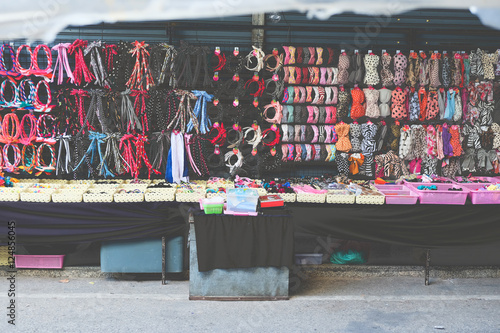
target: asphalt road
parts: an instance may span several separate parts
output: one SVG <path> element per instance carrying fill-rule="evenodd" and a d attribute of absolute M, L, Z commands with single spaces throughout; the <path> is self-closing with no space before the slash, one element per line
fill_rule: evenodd
<path fill-rule="evenodd" d="M 15 284 L 16 294 L 15 326 L 8 324 L 7 309 L 10 299 L 7 295 L 9 284 L 5 277 L 0 284 L 0 303 L 4 313 L 0 322 L 0 332 L 86 332 L 127 332 L 301 332 L 478 332 L 482 333 L 500 332 L 500 279 L 456 279 L 448 280 L 434 279 L 429 287 L 424 286 L 422 278 L 400 277 L 385 277 L 354 279 L 339 279 L 328 277 L 311 278 L 302 282 L 289 301 L 240 302 L 188 301 L 189 281 L 170 281 L 165 287 L 158 281 L 136 281 L 80 278 L 61 283 L 59 278 L 18 277 Z"/>

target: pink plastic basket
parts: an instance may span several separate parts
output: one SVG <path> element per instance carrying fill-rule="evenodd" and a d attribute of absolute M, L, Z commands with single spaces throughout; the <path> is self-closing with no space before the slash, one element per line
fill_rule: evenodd
<path fill-rule="evenodd" d="M 460 205 L 464 205 L 466 201 L 469 191 L 468 189 L 456 184 L 444 184 L 422 183 L 408 183 L 407 186 L 415 193 L 419 196 L 420 202 L 422 204 L 441 204 Z M 438 190 L 418 190 L 417 186 L 421 185 L 426 186 L 436 186 Z M 462 188 L 462 191 L 448 191 L 449 188 Z"/>
<path fill-rule="evenodd" d="M 407 187 L 403 185 L 374 185 L 378 190 L 386 196 L 385 200 L 386 204 L 401 204 L 408 205 L 415 204 L 418 200 L 418 195 L 413 192 Z"/>
<path fill-rule="evenodd" d="M 488 182 L 486 183 L 456 183 L 469 190 L 469 197 L 473 204 L 500 204 L 500 191 L 494 191 L 478 190 L 485 186 L 489 186 L 493 183 L 499 183 L 500 179 L 491 177 L 475 177 Z M 457 177 L 458 182 L 462 181 L 462 177 Z"/>
<path fill-rule="evenodd" d="M 50 269 L 61 269 L 63 266 L 63 262 L 65 255 L 14 255 L 16 268 L 27 268 Z"/>

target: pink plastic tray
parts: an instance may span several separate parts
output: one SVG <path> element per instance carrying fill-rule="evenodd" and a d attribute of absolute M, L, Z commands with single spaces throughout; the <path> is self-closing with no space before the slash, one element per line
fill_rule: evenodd
<path fill-rule="evenodd" d="M 374 185 L 378 190 L 385 195 L 386 204 L 402 204 L 407 205 L 416 204 L 419 197 L 414 193 L 410 189 L 403 185 Z"/>
<path fill-rule="evenodd" d="M 424 183 L 408 183 L 407 186 L 415 193 L 419 196 L 420 202 L 422 204 L 441 204 L 460 205 L 464 205 L 466 201 L 469 191 L 468 189 L 456 184 L 446 184 Z M 436 186 L 438 190 L 418 190 L 417 187 L 421 185 L 428 186 Z M 449 188 L 462 188 L 462 191 L 448 191 Z"/>
<path fill-rule="evenodd" d="M 489 183 L 456 183 L 469 190 L 469 197 L 473 204 L 500 204 L 500 191 L 492 191 L 478 190 L 493 183 L 499 183 L 500 179 L 491 177 L 475 177 L 488 182 Z M 461 181 L 462 177 L 457 177 L 457 181 Z"/>
<path fill-rule="evenodd" d="M 65 255 L 14 255 L 16 268 L 31 268 L 48 269 L 46 268 L 53 269 L 61 269 L 63 266 L 63 262 Z"/>

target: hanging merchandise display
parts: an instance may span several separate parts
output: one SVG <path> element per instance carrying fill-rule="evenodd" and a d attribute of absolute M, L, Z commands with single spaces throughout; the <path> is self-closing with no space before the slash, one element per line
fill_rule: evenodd
<path fill-rule="evenodd" d="M 469 52 L 440 50 L 397 50 L 393 53 L 386 50 L 341 50 L 331 47 L 286 45 L 269 51 L 255 46 L 225 47 L 194 46 L 184 42 L 177 46 L 142 41 L 111 43 L 78 39 L 71 43 L 58 43 L 51 48 L 47 45 L 3 44 L 0 51 L 1 167 L 4 172 L 30 177 L 41 174 L 61 177 L 92 178 L 97 177 L 164 178 L 170 182 L 186 182 L 190 176 L 206 178 L 212 175 L 257 177 L 270 171 L 305 170 L 313 165 L 354 178 L 397 178 L 409 173 L 445 176 L 453 179 L 473 173 L 492 176 L 498 173 L 498 125 L 495 121 L 494 79 L 500 60 L 497 52 L 478 49 Z"/>

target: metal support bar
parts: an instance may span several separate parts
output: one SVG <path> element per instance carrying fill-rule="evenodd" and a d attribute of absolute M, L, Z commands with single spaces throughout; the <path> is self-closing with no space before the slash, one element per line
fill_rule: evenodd
<path fill-rule="evenodd" d="M 164 235 L 162 238 L 162 285 L 166 285 L 166 263 L 166 240 Z"/>
<path fill-rule="evenodd" d="M 263 48 L 264 46 L 264 29 L 262 28 L 253 28 L 252 31 L 252 45 L 257 46 L 255 47 Z M 252 14 L 252 25 L 258 26 L 260 27 L 264 27 L 265 23 L 265 14 Z"/>
<path fill-rule="evenodd" d="M 425 285 L 428 286 L 429 284 L 429 275 L 430 267 L 431 253 L 430 249 L 427 249 L 426 252 L 425 273 Z"/>

